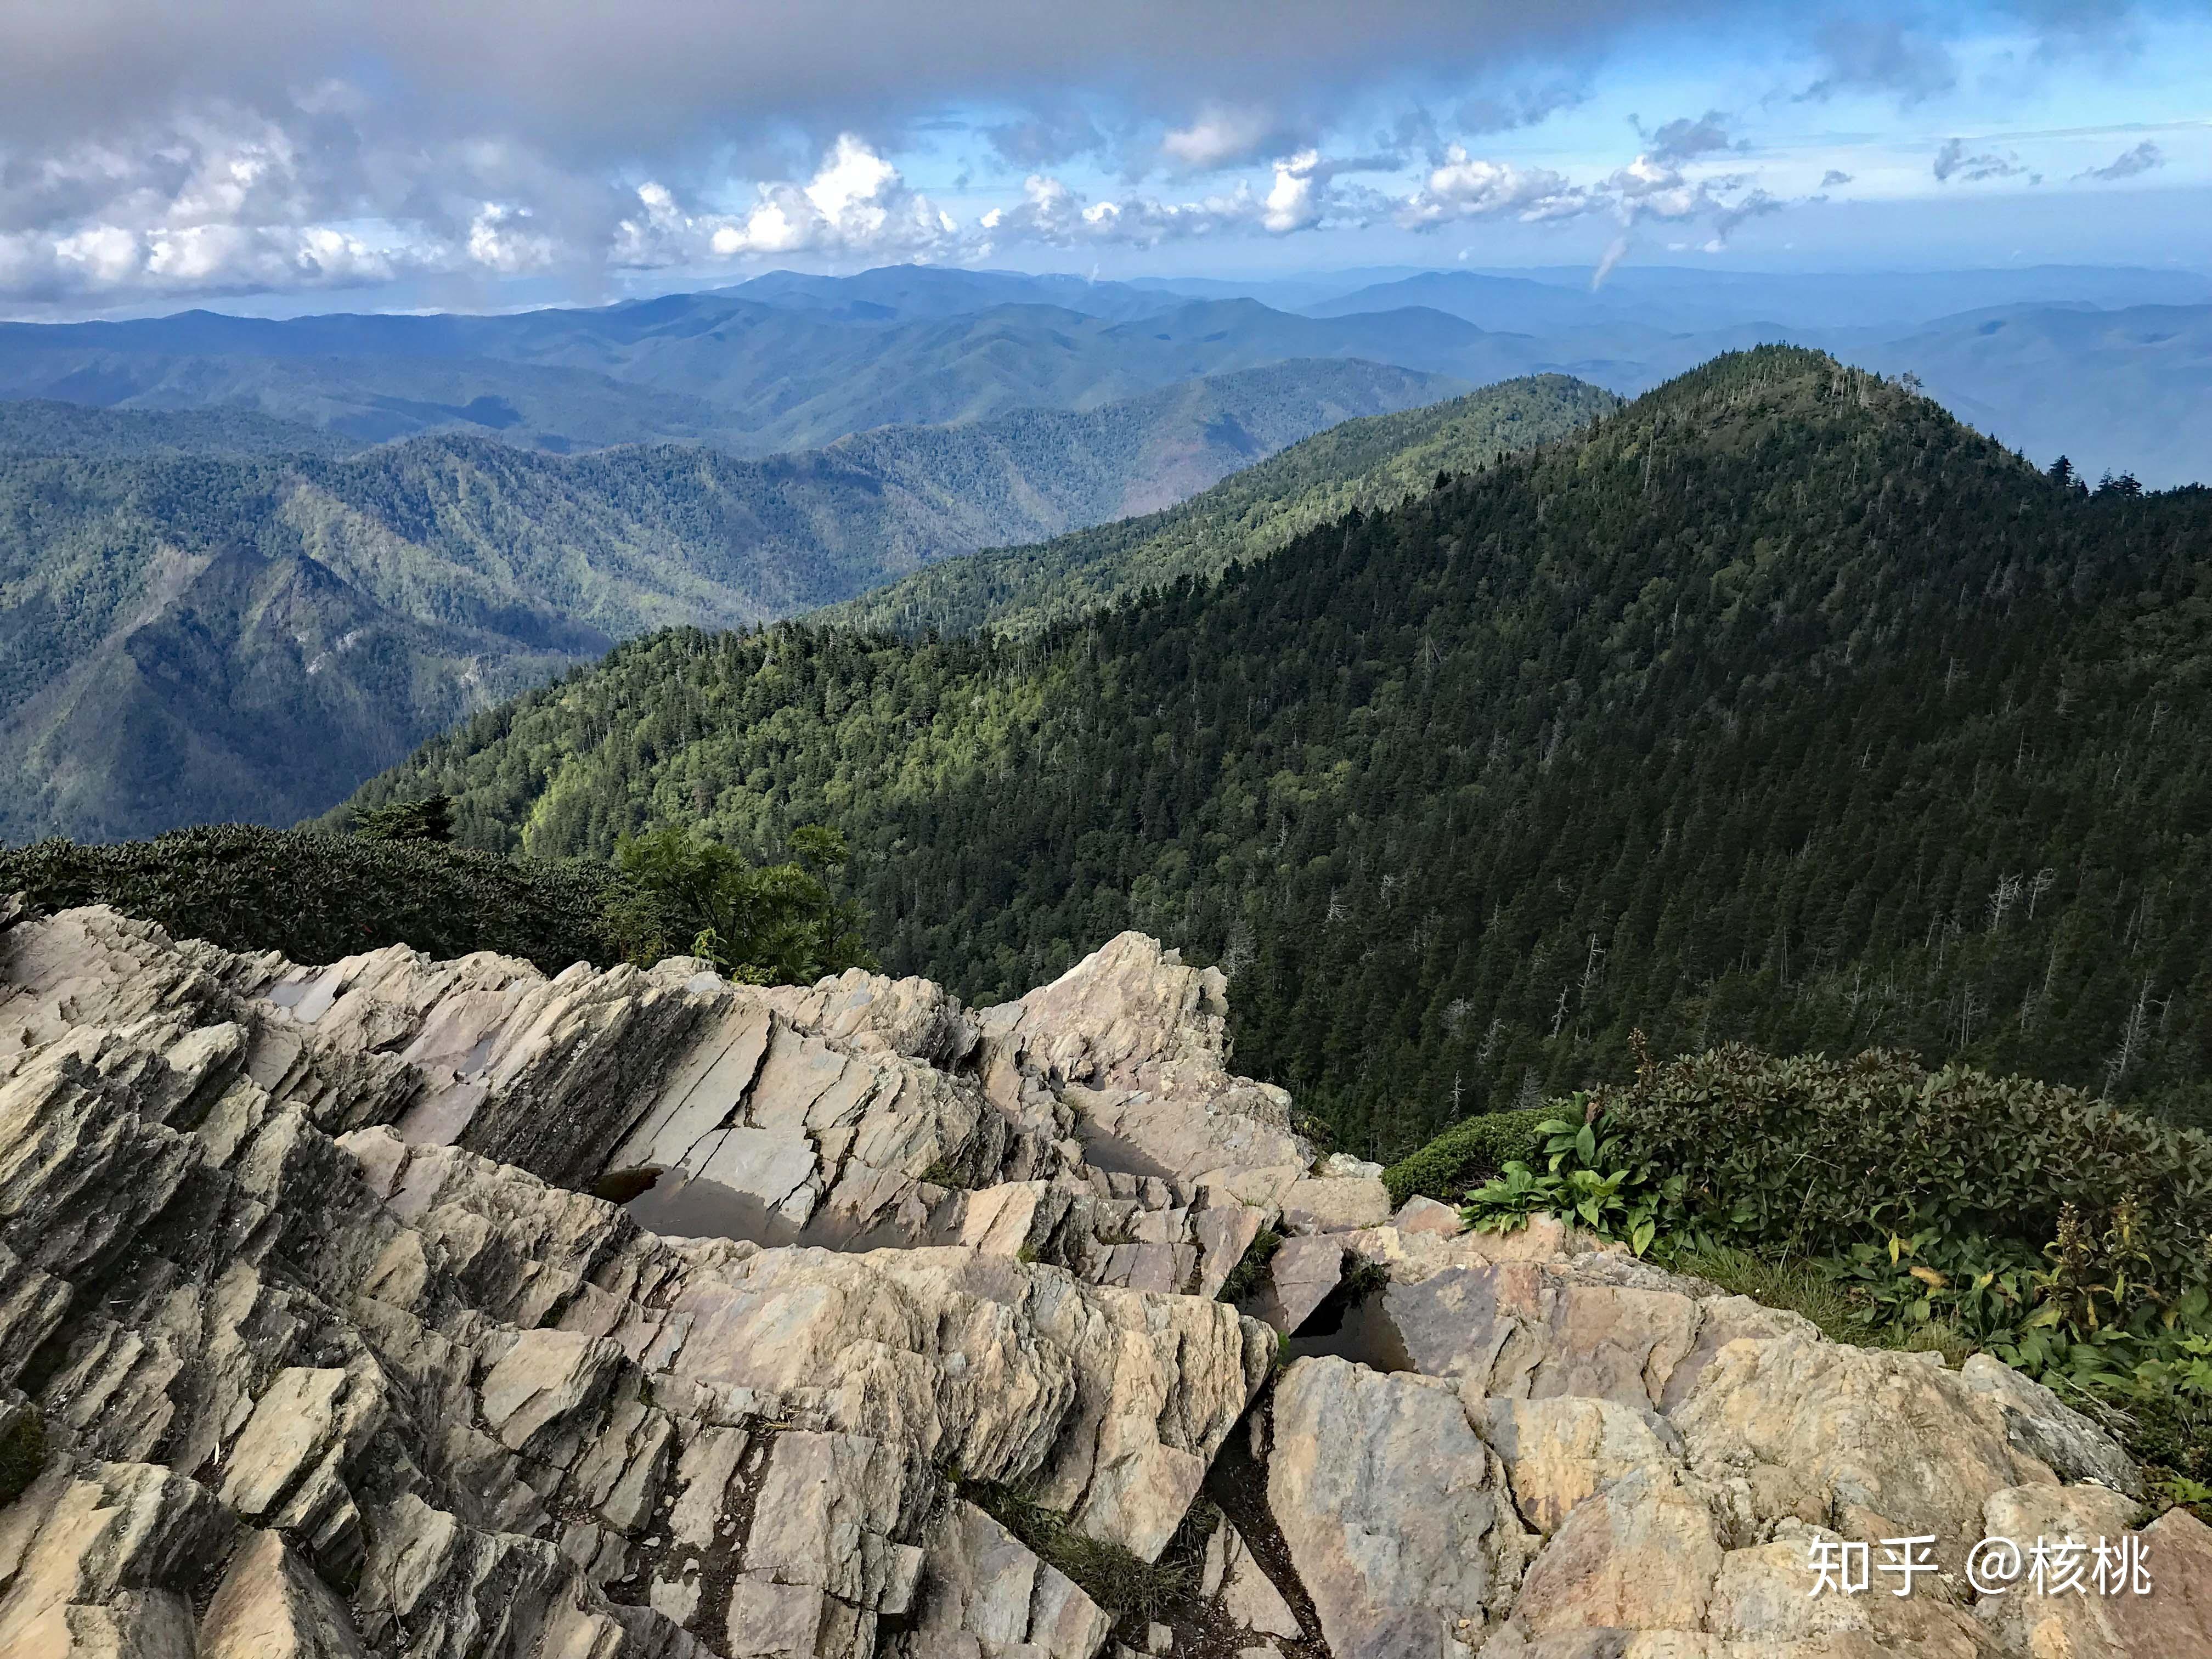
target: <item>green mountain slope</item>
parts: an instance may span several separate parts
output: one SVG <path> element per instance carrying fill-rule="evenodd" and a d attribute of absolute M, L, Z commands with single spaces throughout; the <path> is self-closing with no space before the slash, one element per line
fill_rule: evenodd
<path fill-rule="evenodd" d="M 457 434 L 416 439 L 348 458 L 187 454 L 0 457 L 0 841 L 56 833 L 113 840 L 216 818 L 283 823 L 318 812 L 432 732 L 624 637 L 673 624 L 740 626 L 840 599 L 943 556 L 1155 507 L 1337 420 L 1433 400 L 1458 386 L 1379 364 L 1287 363 L 1163 391 L 1086 415 L 1037 413 L 951 428 L 865 433 L 825 450 L 750 461 L 690 446 L 623 447 L 562 459 Z"/>
<path fill-rule="evenodd" d="M 360 799 L 453 792 L 465 837 L 485 848 L 604 855 L 621 831 L 695 815 L 743 848 L 771 847 L 798 822 L 841 824 L 886 967 L 930 973 L 986 1000 L 1049 976 L 1121 927 L 1160 932 L 1233 972 L 1239 1062 L 1301 1091 L 1366 1152 L 1403 1153 L 1457 1115 L 1626 1069 L 1635 1027 L 1662 1053 L 1741 1036 L 1781 1052 L 1898 1044 L 2203 1115 L 2212 1065 L 2212 744 L 2207 741 L 2212 492 L 2081 497 L 1904 391 L 1806 352 L 1775 348 L 1717 360 L 1570 440 L 1299 538 L 1272 559 L 1037 636 L 921 641 L 784 626 L 746 635 L 659 635 L 435 741 Z"/>
<path fill-rule="evenodd" d="M 1342 422 L 1171 507 L 1028 545 L 993 549 L 935 564 L 883 588 L 817 613 L 817 623 L 912 632 L 964 632 L 988 623 L 1012 633 L 1028 632 L 1188 575 L 1212 580 L 1232 563 L 1272 555 L 1297 534 L 1352 510 L 1389 507 L 1431 484 L 1437 472 L 1469 471 L 1510 451 L 1552 441 L 1620 405 L 1614 395 L 1565 377 L 1549 375 L 1501 383 L 1447 404 Z"/>

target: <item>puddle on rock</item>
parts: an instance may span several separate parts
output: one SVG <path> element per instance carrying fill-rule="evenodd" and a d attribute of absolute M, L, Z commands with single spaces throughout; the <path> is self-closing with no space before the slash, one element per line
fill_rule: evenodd
<path fill-rule="evenodd" d="M 756 1196 L 708 1180 L 686 1179 L 670 1172 L 627 1201 L 625 1207 L 631 1218 L 646 1230 L 670 1237 L 726 1237 L 747 1240 L 769 1247 L 797 1243 L 799 1229 Z"/>
<path fill-rule="evenodd" d="M 591 1189 L 592 1196 L 618 1205 L 626 1205 L 654 1187 L 665 1171 L 657 1166 L 645 1166 L 641 1168 L 612 1170 L 601 1176 Z"/>
<path fill-rule="evenodd" d="M 1339 1356 L 1384 1373 L 1410 1371 L 1417 1369 L 1400 1328 L 1389 1311 L 1390 1288 L 1356 1291 L 1340 1283 L 1316 1309 L 1287 1343 L 1287 1359 L 1323 1356 Z"/>
<path fill-rule="evenodd" d="M 1077 1124 L 1076 1137 L 1083 1148 L 1084 1160 L 1095 1169 L 1112 1174 L 1156 1178 L 1172 1182 L 1176 1179 L 1175 1172 L 1130 1140 L 1084 1121 Z"/>

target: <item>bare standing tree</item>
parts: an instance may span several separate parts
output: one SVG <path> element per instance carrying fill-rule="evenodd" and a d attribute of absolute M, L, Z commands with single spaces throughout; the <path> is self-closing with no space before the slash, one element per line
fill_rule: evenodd
<path fill-rule="evenodd" d="M 2038 902 L 2045 896 L 2056 882 L 2057 875 L 2055 869 L 2046 866 L 2036 872 L 2027 884 L 2027 918 L 2033 921 Z"/>
<path fill-rule="evenodd" d="M 2019 898 L 2022 890 L 2023 878 L 2017 875 L 2001 875 L 1998 884 L 1987 899 L 1988 933 L 1993 935 L 2000 930 L 2007 915 Z"/>
<path fill-rule="evenodd" d="M 2106 1064 L 2103 1098 L 2109 1101 L 2140 1058 L 2148 1036 L 2148 1020 L 2149 980 L 2145 979 L 2124 1025 L 2119 1046 Z"/>

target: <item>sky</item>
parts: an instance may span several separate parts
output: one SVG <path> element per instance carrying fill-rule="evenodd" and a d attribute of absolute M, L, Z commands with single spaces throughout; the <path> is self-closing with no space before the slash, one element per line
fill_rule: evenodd
<path fill-rule="evenodd" d="M 605 300 L 732 283 L 773 268 L 841 271 L 908 261 L 1120 276 L 1279 274 L 1369 266 L 1587 266 L 1597 281 L 1625 259 L 1756 270 L 1936 269 L 2067 262 L 2212 268 L 2212 0 L 1996 0 L 1985 4 L 1618 0 L 966 0 L 956 9 L 897 0 L 547 0 L 528 6 L 448 0 L 206 0 L 0 1 L 0 315 L 40 320 L 172 310 L 486 309 Z"/>

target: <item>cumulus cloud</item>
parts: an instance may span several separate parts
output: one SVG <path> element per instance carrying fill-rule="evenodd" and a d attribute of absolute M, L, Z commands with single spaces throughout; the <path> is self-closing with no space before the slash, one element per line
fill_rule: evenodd
<path fill-rule="evenodd" d="M 635 268 L 658 268 L 749 257 L 822 252 L 890 258 L 928 258 L 955 251 L 958 228 L 952 216 L 925 195 L 908 189 L 898 168 L 859 137 L 840 134 L 809 181 L 767 181 L 756 185 L 757 204 L 743 214 L 687 213 L 667 185 L 653 180 L 636 189 L 636 210 L 616 224 L 610 258 L 615 264 Z"/>
<path fill-rule="evenodd" d="M 1182 172 L 1203 173 L 1257 161 L 1270 155 L 1281 155 L 1292 135 L 1266 109 L 1255 106 L 1237 108 L 1210 105 L 1189 125 L 1168 131 L 1159 143 L 1161 159 Z"/>
<path fill-rule="evenodd" d="M 2106 166 L 2086 169 L 2075 176 L 2077 179 L 2118 180 L 2135 177 L 2164 165 L 2166 158 L 2160 146 L 2154 142 L 2143 141 L 2122 154 Z"/>
<path fill-rule="evenodd" d="M 1571 217 L 1589 210 L 1589 196 L 1556 172 L 1477 158 L 1460 145 L 1450 145 L 1441 162 L 1428 172 L 1419 188 L 1399 204 L 1395 216 L 1400 225 L 1411 228 L 1426 228 L 1468 220 L 1507 216 L 1532 222 Z"/>
<path fill-rule="evenodd" d="M 465 246 L 469 258 L 487 270 L 504 276 L 547 270 L 556 264 L 559 256 L 554 240 L 531 227 L 532 211 L 517 204 L 487 202 L 471 221 Z"/>
<path fill-rule="evenodd" d="M 2018 175 L 2027 171 L 2014 156 L 1990 152 L 1969 153 L 1963 140 L 1955 137 L 1948 140 L 1938 151 L 1932 166 L 1933 176 L 1940 184 L 1956 179 L 1965 183 Z"/>
<path fill-rule="evenodd" d="M 0 55 L 0 301 L 201 295 L 379 283 L 424 274 L 497 278 L 816 254 L 840 259 L 963 258 L 1017 234 L 1134 241 L 1234 233 L 1277 236 L 1385 221 L 1425 227 L 1504 216 L 1547 222 L 1610 214 L 1631 224 L 1680 204 L 1717 226 L 1752 201 L 1753 186 L 1663 176 L 1720 156 L 1729 135 L 1717 112 L 1665 123 L 1644 144 L 1655 178 L 1577 178 L 1479 155 L 1481 134 L 1528 127 L 1587 97 L 1596 65 L 1672 32 L 1747 34 L 1819 58 L 1810 95 L 1882 89 L 1911 102 L 1956 81 L 1955 40 L 1986 19 L 1907 0 L 1857 0 L 1838 17 L 1760 0 L 1279 0 L 1259 22 L 1248 8 L 1152 0 L 1039 9 L 1031 0 L 974 0 L 957 21 L 907 0 L 825 0 L 801 8 L 756 0 L 547 0 L 520 26 L 512 9 L 450 0 L 385 0 L 374 8 L 297 4 L 295 0 L 109 0 L 97 8 L 3 0 L 8 52 Z M 1072 159 L 1118 151 L 1123 185 L 1079 207 L 1026 190 L 994 228 L 964 222 L 906 183 L 896 163 L 949 126 L 1047 186 Z M 2135 0 L 1996 0 L 2030 40 L 2124 40 Z M 1378 95 L 1419 105 L 1378 142 L 1411 177 L 1385 193 L 1352 176 L 1371 168 L 1328 138 Z M 1959 154 L 1950 178 L 1992 161 Z"/>
<path fill-rule="evenodd" d="M 1350 181 L 1351 175 L 1394 169 L 1398 158 L 1387 155 L 1329 157 L 1311 147 L 1272 161 L 1272 182 L 1263 192 L 1241 179 L 1230 188 L 1174 200 L 1135 191 L 1093 201 L 1056 177 L 1034 173 L 1025 179 L 1019 204 L 985 212 L 960 241 L 965 257 L 983 258 L 1011 245 L 1030 242 L 1063 246 L 1093 243 L 1149 247 L 1168 242 L 1239 234 L 1289 235 L 1303 232 L 1364 226 L 1389 217 L 1398 203 L 1382 191 Z"/>
<path fill-rule="evenodd" d="M 1820 181 L 1820 187 L 1824 190 L 1853 183 L 1853 175 L 1839 169 L 1832 168 L 1825 172 Z"/>
<path fill-rule="evenodd" d="M 1023 201 L 1012 208 L 990 210 L 977 221 L 979 237 L 971 248 L 976 257 L 986 257 L 1006 246 L 1030 242 L 1060 246 L 1093 244 L 1153 246 L 1165 242 L 1203 238 L 1261 228 L 1271 209 L 1241 180 L 1233 190 L 1172 203 L 1138 193 L 1091 202 L 1057 178 L 1035 174 L 1024 180 Z M 1318 222 L 1318 214 L 1309 215 L 1304 204 L 1285 199 L 1273 210 L 1285 216 L 1285 229 L 1310 228 Z"/>

